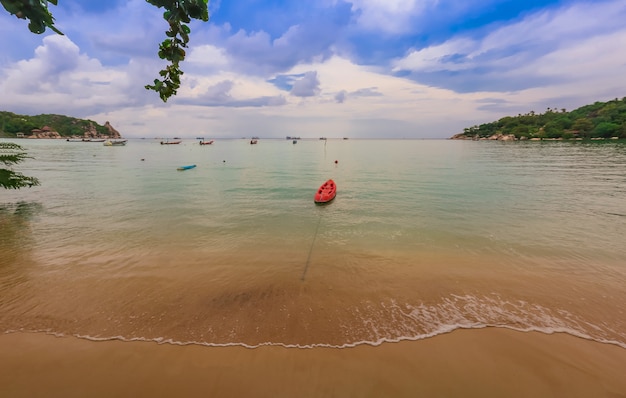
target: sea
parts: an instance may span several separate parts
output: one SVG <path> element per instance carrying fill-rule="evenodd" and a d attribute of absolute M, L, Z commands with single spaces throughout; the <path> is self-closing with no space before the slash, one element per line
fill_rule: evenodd
<path fill-rule="evenodd" d="M 164 344 L 255 347 L 269 345 L 299 348 L 326 347 L 340 348 L 433 338 L 458 329 L 505 328 L 524 332 L 561 333 L 626 348 L 626 143 L 622 141 L 580 141 L 502 142 L 492 141 L 328 139 L 297 140 L 261 139 L 253 146 L 248 139 L 216 139 L 212 145 L 199 146 L 197 140 L 185 139 L 179 145 L 161 145 L 157 139 L 130 139 L 125 147 L 60 140 L 18 140 L 30 157 L 13 169 L 40 180 L 41 186 L 16 190 L 0 190 L 0 333 L 33 332 L 95 340 L 149 341 Z M 332 178 L 338 187 L 336 199 L 323 206 L 313 202 L 317 187 Z M 193 169 L 178 171 L 178 166 L 197 165 Z"/>

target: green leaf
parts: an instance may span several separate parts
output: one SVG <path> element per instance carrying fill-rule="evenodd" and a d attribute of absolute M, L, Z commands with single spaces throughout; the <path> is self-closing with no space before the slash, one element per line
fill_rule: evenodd
<path fill-rule="evenodd" d="M 25 176 L 18 172 L 12 170 L 0 168 L 0 187 L 7 189 L 18 189 L 24 187 L 30 187 L 40 184 L 37 178 Z M 0 142 L 0 163 L 9 166 L 19 163 L 28 158 L 30 158 L 19 144 Z"/>

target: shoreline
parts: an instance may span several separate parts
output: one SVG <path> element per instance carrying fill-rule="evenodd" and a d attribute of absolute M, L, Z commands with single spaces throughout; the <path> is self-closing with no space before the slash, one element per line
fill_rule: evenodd
<path fill-rule="evenodd" d="M 256 344 L 252 344 L 241 342 L 219 343 L 212 343 L 197 341 L 178 341 L 171 338 L 125 337 L 121 336 L 97 337 L 81 334 L 67 335 L 63 333 L 51 332 L 43 330 L 8 330 L 4 333 L 0 332 L 0 336 L 16 334 L 35 335 L 43 335 L 58 338 L 65 338 L 82 340 L 95 343 L 115 342 L 120 343 L 141 343 L 185 347 L 192 346 L 208 348 L 241 348 L 251 350 L 269 348 L 297 350 L 310 350 L 321 349 L 344 350 L 353 349 L 361 347 L 378 347 L 389 344 L 402 344 L 426 341 L 460 331 L 477 330 L 506 330 L 517 333 L 528 334 L 526 333 L 545 335 L 563 335 L 591 343 L 618 347 L 626 350 L 626 344 L 618 341 L 594 339 L 590 336 L 580 334 L 573 330 L 518 329 L 513 327 L 486 325 L 478 327 L 466 327 L 460 326 L 417 337 L 383 338 L 377 341 L 359 341 L 337 345 L 329 343 L 315 343 L 307 344 L 264 342 Z"/>
<path fill-rule="evenodd" d="M 519 397 L 607 397 L 626 396 L 626 350 L 618 346 L 590 341 L 561 333 L 520 332 L 508 329 L 486 328 L 457 330 L 428 339 L 340 349 L 319 347 L 307 349 L 266 346 L 247 348 L 241 346 L 215 347 L 148 342 L 98 341 L 36 333 L 15 332 L 0 335 L 0 350 L 4 359 L 0 362 L 0 395 L 14 397 L 29 396 L 63 397 L 76 396 L 251 396 L 262 397 L 299 396 L 377 396 L 412 397 L 416 396 L 443 397 L 457 396 L 472 397 L 496 396 Z"/>

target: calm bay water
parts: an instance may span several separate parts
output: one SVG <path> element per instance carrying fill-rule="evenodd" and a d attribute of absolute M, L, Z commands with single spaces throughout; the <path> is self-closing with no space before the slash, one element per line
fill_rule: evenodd
<path fill-rule="evenodd" d="M 126 147 L 105 147 L 100 144 L 47 140 L 19 141 L 34 158 L 17 167 L 24 174 L 40 178 L 42 186 L 16 191 L 0 191 L 0 331 L 38 331 L 97 339 L 151 340 L 178 343 L 348 347 L 356 344 L 426 338 L 459 328 L 501 327 L 548 332 L 566 332 L 583 338 L 626 346 L 626 194 L 626 144 L 619 142 L 519 142 L 515 143 L 424 140 L 302 140 L 295 145 L 285 140 L 260 140 L 256 146 L 245 140 L 218 140 L 211 146 L 201 146 L 189 139 L 178 145 L 160 145 L 158 140 L 131 140 Z M 316 206 L 312 200 L 316 188 L 331 177 L 338 185 L 337 199 L 327 206 Z M 195 163 L 197 168 L 181 172 L 176 167 Z"/>

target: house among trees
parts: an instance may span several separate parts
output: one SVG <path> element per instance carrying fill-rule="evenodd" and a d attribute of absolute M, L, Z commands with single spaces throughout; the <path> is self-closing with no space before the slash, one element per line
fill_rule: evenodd
<path fill-rule="evenodd" d="M 56 131 L 55 131 L 48 126 L 45 126 L 40 129 L 35 128 L 31 130 L 31 134 L 28 138 L 61 138 L 61 135 Z"/>

